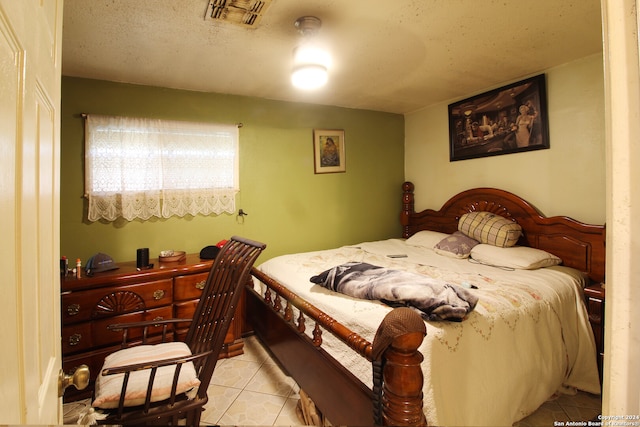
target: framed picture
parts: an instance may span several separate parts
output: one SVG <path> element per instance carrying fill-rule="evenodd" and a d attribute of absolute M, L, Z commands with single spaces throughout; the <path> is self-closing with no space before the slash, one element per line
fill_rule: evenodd
<path fill-rule="evenodd" d="M 550 148 L 549 140 L 545 75 L 539 75 L 448 105 L 450 144 L 450 161 L 461 160 Z"/>
<path fill-rule="evenodd" d="M 314 160 L 315 174 L 327 173 L 346 172 L 345 143 L 344 130 L 334 130 L 314 129 L 313 134 Z"/>

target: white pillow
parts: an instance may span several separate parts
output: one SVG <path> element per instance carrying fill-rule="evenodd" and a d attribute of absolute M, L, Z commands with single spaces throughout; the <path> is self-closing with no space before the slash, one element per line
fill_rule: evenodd
<path fill-rule="evenodd" d="M 155 361 L 192 355 L 189 348 L 184 342 L 172 342 L 153 345 L 144 345 L 123 349 L 109 355 L 105 358 L 103 369 L 112 368 L 145 362 Z M 117 374 L 105 376 L 98 374 L 95 386 L 95 398 L 91 406 L 107 409 L 118 407 L 124 374 Z M 146 396 L 148 382 L 151 370 L 134 371 L 129 378 L 124 406 L 136 406 L 144 404 Z M 153 402 L 165 400 L 170 397 L 173 378 L 175 371 L 175 366 L 167 366 L 158 369 L 155 377 L 151 400 Z M 182 366 L 177 387 L 176 394 L 184 393 L 199 385 L 200 381 L 197 377 L 193 363 L 189 362 Z"/>
<path fill-rule="evenodd" d="M 529 270 L 557 265 L 561 264 L 562 260 L 554 255 L 542 250 L 528 247 L 520 246 L 506 247 L 506 248 L 495 246 L 488 244 L 479 244 L 471 249 L 470 258 L 480 263 L 498 267 Z"/>
<path fill-rule="evenodd" d="M 433 249 L 434 246 L 445 238 L 449 236 L 449 234 L 433 231 L 428 230 L 424 230 L 416 233 L 407 239 L 405 243 L 412 246 L 427 247 L 425 248 Z"/>

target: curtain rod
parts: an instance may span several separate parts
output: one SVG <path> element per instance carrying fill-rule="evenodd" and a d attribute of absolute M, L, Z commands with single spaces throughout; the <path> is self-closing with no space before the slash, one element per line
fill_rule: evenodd
<path fill-rule="evenodd" d="M 238 122 L 234 124 L 239 128 L 241 128 L 245 125 L 241 122 Z M 87 113 L 80 113 L 81 118 L 86 119 L 89 114 Z"/>

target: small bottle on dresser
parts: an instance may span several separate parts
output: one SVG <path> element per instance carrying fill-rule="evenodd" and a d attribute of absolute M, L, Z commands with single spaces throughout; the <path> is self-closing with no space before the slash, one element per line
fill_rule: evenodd
<path fill-rule="evenodd" d="M 81 262 L 80 258 L 77 258 L 76 263 L 76 278 L 79 279 L 81 278 Z"/>

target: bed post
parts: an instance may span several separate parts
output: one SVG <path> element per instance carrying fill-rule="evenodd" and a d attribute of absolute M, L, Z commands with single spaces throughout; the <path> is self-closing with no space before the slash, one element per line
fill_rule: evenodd
<path fill-rule="evenodd" d="M 405 182 L 402 184 L 403 194 L 403 206 L 400 218 L 400 221 L 403 229 L 402 236 L 404 238 L 410 237 L 409 222 L 410 217 L 414 212 L 414 184 L 410 182 Z"/>
<path fill-rule="evenodd" d="M 378 329 L 372 347 L 374 387 L 374 419 L 377 425 L 400 426 L 427 426 L 423 410 L 423 374 L 420 366 L 424 356 L 418 350 L 426 333 L 425 323 L 416 312 L 408 308 L 396 308 L 385 317 Z"/>

